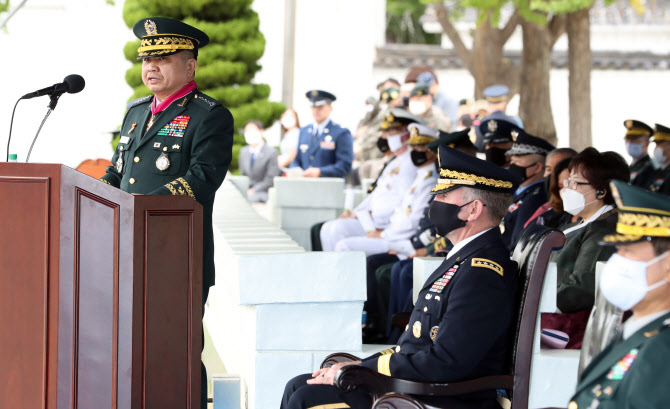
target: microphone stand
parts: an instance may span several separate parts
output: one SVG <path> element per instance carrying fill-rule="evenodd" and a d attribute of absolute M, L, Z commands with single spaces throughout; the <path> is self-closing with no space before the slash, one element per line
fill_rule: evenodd
<path fill-rule="evenodd" d="M 30 147 L 26 160 L 26 163 L 28 163 L 33 147 L 40 132 L 43 126 L 50 114 L 53 110 L 51 107 L 52 104 L 49 104 L 49 108 L 46 114 L 39 127 Z M 54 99 L 52 95 L 52 102 L 54 106 L 55 108 L 55 103 L 53 103 Z M 55 99 L 57 103 L 58 97 L 55 98 Z"/>
<path fill-rule="evenodd" d="M 21 100 L 23 98 L 19 98 L 16 102 L 12 112 L 12 115 L 10 123 L 10 127 L 7 144 L 6 157 L 6 162 L 8 162 L 10 144 L 12 132 L 14 115 L 18 104 Z"/>

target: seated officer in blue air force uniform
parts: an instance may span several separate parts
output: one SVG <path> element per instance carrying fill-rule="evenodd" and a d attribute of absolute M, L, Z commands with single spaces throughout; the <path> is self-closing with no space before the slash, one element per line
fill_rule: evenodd
<path fill-rule="evenodd" d="M 304 177 L 344 177 L 350 172 L 353 159 L 353 139 L 349 130 L 333 122 L 330 118 L 332 107 L 331 103 L 336 99 L 334 95 L 328 92 L 320 90 L 312 90 L 305 93 L 311 104 L 312 114 L 315 122 L 302 128 L 299 136 L 297 156 L 291 166 L 302 168 Z"/>
<path fill-rule="evenodd" d="M 633 315 L 623 323 L 623 333 L 592 360 L 581 375 L 574 395 L 567 409 L 670 409 L 670 394 L 667 390 L 670 371 L 670 284 L 670 203 L 667 196 L 646 191 L 619 181 L 613 181 L 610 185 L 619 210 L 616 233 L 604 237 L 602 245 L 617 245 L 617 251 L 606 264 L 602 272 L 599 285 L 601 293 L 610 303 L 624 311 L 631 310 Z"/>
<path fill-rule="evenodd" d="M 426 281 L 410 318 L 410 322 L 395 348 L 386 350 L 351 364 L 363 365 L 384 375 L 410 380 L 436 382 L 449 382 L 503 373 L 509 346 L 509 334 L 514 315 L 518 268 L 502 241 L 498 226 L 507 209 L 519 181 L 515 175 L 497 166 L 448 147 L 439 146 L 440 177 L 431 192 L 436 196 L 430 207 L 430 218 L 440 235 L 446 236 L 454 245 L 444 261 Z M 345 394 L 332 386 L 334 376 L 344 364 L 337 364 L 330 368 L 295 377 L 287 384 L 281 405 L 283 409 L 308 408 L 325 404 L 332 408 L 370 408 L 370 397 L 361 389 Z M 499 408 L 496 391 L 492 390 L 463 397 L 421 397 L 427 402 L 445 407 L 472 408 Z"/>
<path fill-rule="evenodd" d="M 134 25 L 133 30 L 136 36 L 142 40 L 137 59 L 142 59 L 142 81 L 154 94 L 132 102 L 122 124 L 120 140 L 112 159 L 113 166 L 109 166 L 100 180 L 130 193 L 153 195 L 186 195 L 203 205 L 203 306 L 207 298 L 209 287 L 214 284 L 214 249 L 212 215 L 215 194 L 224 179 L 232 159 L 233 129 L 233 118 L 230 112 L 218 102 L 200 91 L 194 80 L 198 50 L 210 41 L 204 32 L 181 22 L 167 18 L 156 17 L 141 20 Z M 206 386 L 202 396 L 206 406 Z"/>

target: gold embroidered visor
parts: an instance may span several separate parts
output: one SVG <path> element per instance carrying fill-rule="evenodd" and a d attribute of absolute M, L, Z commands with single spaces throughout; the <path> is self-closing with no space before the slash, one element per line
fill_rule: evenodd
<path fill-rule="evenodd" d="M 141 41 L 141 45 L 138 49 L 138 58 L 143 58 L 151 56 L 160 56 L 169 55 L 184 50 L 195 50 L 195 41 L 196 40 L 181 36 L 172 34 L 166 35 L 146 36 Z"/>

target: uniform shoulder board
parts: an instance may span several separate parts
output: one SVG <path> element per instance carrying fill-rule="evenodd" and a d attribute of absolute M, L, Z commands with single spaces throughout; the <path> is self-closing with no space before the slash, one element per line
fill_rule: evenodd
<path fill-rule="evenodd" d="M 209 111 L 218 105 L 221 105 L 218 101 L 200 92 L 197 92 L 193 98 L 193 102 L 194 100 L 198 105 L 203 107 Z"/>
<path fill-rule="evenodd" d="M 153 95 L 149 95 L 147 96 L 141 97 L 131 101 L 127 104 L 128 109 L 130 109 L 130 108 L 143 103 L 151 101 L 151 100 L 153 97 Z"/>
<path fill-rule="evenodd" d="M 428 179 L 432 176 L 433 172 L 432 170 L 429 170 L 426 174 L 423 180 L 427 180 Z"/>
<path fill-rule="evenodd" d="M 447 247 L 446 239 L 443 237 L 436 239 L 434 247 L 436 252 L 444 249 Z"/>
<path fill-rule="evenodd" d="M 481 267 L 490 269 L 503 276 L 504 269 L 499 264 L 487 259 L 479 258 L 473 258 L 471 262 L 471 267 Z"/>

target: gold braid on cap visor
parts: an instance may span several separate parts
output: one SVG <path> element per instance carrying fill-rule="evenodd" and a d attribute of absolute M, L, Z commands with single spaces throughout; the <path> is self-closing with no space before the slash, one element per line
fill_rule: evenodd
<path fill-rule="evenodd" d="M 164 36 L 150 38 L 146 37 L 141 40 L 141 45 L 137 50 L 140 57 L 148 55 L 151 51 L 158 51 L 160 52 L 151 53 L 158 55 L 164 53 L 173 52 L 179 50 L 193 50 L 195 47 L 193 41 L 190 39 L 182 37 Z"/>
<path fill-rule="evenodd" d="M 411 136 L 408 142 L 408 145 L 424 145 L 436 140 L 436 138 L 416 134 Z"/>
<path fill-rule="evenodd" d="M 645 236 L 666 237 L 670 237 L 670 217 L 666 216 L 641 214 L 637 213 L 628 213 L 626 207 L 621 207 L 618 217 L 617 232 L 626 235 Z"/>
<path fill-rule="evenodd" d="M 438 191 L 452 186 L 456 184 L 469 185 L 471 186 L 476 184 L 480 184 L 497 188 L 502 188 L 511 189 L 513 186 L 512 182 L 493 179 L 471 174 L 445 169 L 440 169 L 440 176 L 444 179 L 438 179 L 438 184 L 431 191 Z"/>

